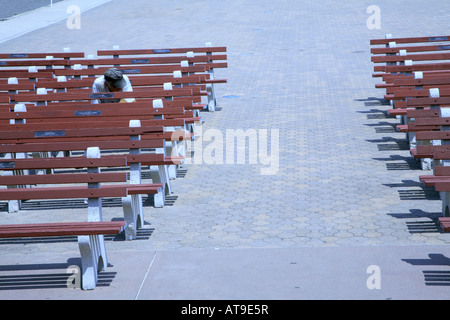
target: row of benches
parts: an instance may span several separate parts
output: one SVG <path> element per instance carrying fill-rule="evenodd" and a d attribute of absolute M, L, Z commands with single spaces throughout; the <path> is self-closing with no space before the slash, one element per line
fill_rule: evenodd
<path fill-rule="evenodd" d="M 227 52 L 225 47 L 208 46 L 202 48 L 131 50 L 103 50 L 96 53 L 103 58 L 84 57 L 83 53 L 72 53 L 67 50 L 60 53 L 28 53 L 0 54 L 0 154 L 5 155 L 0 161 L 0 200 L 8 201 L 8 210 L 13 213 L 20 209 L 21 201 L 36 199 L 64 199 L 77 198 L 86 199 L 88 210 L 87 221 L 16 225 L 8 224 L 0 225 L 0 238 L 77 235 L 82 263 L 82 289 L 94 289 L 97 282 L 97 274 L 108 265 L 103 235 L 124 233 L 126 240 L 135 240 L 137 230 L 144 224 L 143 195 L 153 195 L 155 207 L 164 206 L 166 196 L 173 192 L 171 182 L 176 176 L 176 168 L 182 164 L 189 142 L 195 134 L 195 124 L 201 120 L 199 110 L 215 111 L 216 101 L 213 85 L 227 81 L 214 78 L 213 69 L 227 67 L 226 62 L 214 62 L 227 59 L 225 54 L 218 55 L 214 52 Z M 112 65 L 129 76 L 133 87 L 133 92 L 118 92 L 92 93 L 92 82 Z M 102 198 L 122 198 L 123 221 L 102 221 Z M 120 103 L 91 104 L 97 99 L 121 99 Z M 150 170 L 151 183 L 145 183 L 142 171 L 145 167 Z M 124 99 L 134 99 L 132 103 L 122 103 Z"/>
<path fill-rule="evenodd" d="M 206 90 L 208 98 L 208 111 L 215 111 L 216 101 L 214 84 L 225 83 L 226 79 L 215 79 L 214 69 L 227 67 L 226 47 L 214 47 L 208 42 L 206 47 L 164 49 L 132 50 L 121 50 L 117 48 L 110 50 L 98 50 L 97 55 L 102 58 L 89 57 L 85 58 L 83 53 L 68 51 L 63 53 L 22 54 L 0 54 L 0 90 L 5 90 L 4 84 L 16 84 L 11 90 L 18 91 L 29 91 L 38 88 L 65 90 L 84 88 L 88 89 L 93 83 L 83 81 L 68 84 L 54 83 L 67 81 L 67 78 L 74 79 L 80 79 L 101 76 L 109 67 L 114 66 L 130 77 L 133 87 L 148 87 L 167 83 L 171 83 L 176 86 L 197 84 L 201 89 Z M 35 82 L 39 77 L 39 82 L 32 85 L 30 81 Z M 187 75 L 196 75 L 190 78 L 182 77 Z M 151 75 L 151 77 L 141 77 L 145 75 Z"/>
<path fill-rule="evenodd" d="M 398 117 L 401 121 L 397 126 L 398 131 L 405 132 L 411 156 L 420 161 L 422 170 L 433 170 L 433 174 L 420 175 L 419 179 L 426 186 L 432 186 L 440 193 L 442 204 L 442 215 L 439 219 L 440 224 L 444 231 L 450 231 L 450 107 L 450 36 L 394 38 L 390 35 L 386 35 L 385 39 L 374 39 L 370 41 L 372 55 L 371 60 L 375 64 L 373 77 L 381 78 L 382 82 L 375 86 L 386 90 L 385 99 L 389 101 L 392 107 L 388 110 L 389 114 Z"/>

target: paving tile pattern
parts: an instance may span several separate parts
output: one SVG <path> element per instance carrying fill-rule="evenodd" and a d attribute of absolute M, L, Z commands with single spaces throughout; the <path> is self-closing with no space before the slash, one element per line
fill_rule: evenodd
<path fill-rule="evenodd" d="M 119 250 L 151 245 L 156 250 L 190 248 L 272 248 L 329 246 L 440 245 L 450 243 L 450 236 L 441 232 L 436 223 L 442 206 L 438 194 L 420 184 L 418 176 L 423 173 L 409 154 L 404 135 L 395 131 L 396 118 L 387 116 L 385 111 L 390 107 L 382 99 L 384 91 L 373 88 L 380 81 L 371 77 L 373 66 L 370 61 L 369 40 L 392 32 L 394 36 L 445 35 L 449 5 L 446 1 L 435 1 L 424 6 L 421 1 L 410 1 L 400 12 L 394 2 L 381 0 L 376 3 L 381 9 L 381 29 L 370 30 L 366 25 L 368 1 L 351 2 L 321 1 L 233 1 L 213 2 L 196 0 L 167 2 L 131 0 L 124 2 L 114 1 L 82 14 L 80 30 L 68 30 L 63 22 L 36 31 L 0 45 L 0 52 L 50 51 L 69 46 L 74 51 L 84 51 L 88 54 L 117 45 L 123 48 L 202 46 L 207 40 L 228 47 L 228 69 L 216 71 L 216 78 L 227 78 L 229 83 L 217 85 L 218 109 L 215 113 L 202 112 L 204 132 L 220 132 L 225 138 L 226 130 L 268 130 L 269 135 L 276 129 L 279 133 L 279 167 L 276 175 L 261 175 L 261 169 L 268 166 L 261 163 L 190 164 L 185 165 L 174 183 L 174 194 L 169 197 L 169 205 L 159 210 L 146 205 L 146 218 L 149 234 L 148 241 L 118 244 Z M 27 209 L 14 216 L 0 211 L 0 223 L 39 220 L 44 213 L 50 221 L 76 216 L 83 218 L 83 208 L 54 209 L 45 211 Z M 105 208 L 105 219 L 120 217 L 121 207 Z M 417 23 L 417 18 L 430 17 L 428 23 Z M 203 153 L 207 155 L 209 142 L 203 141 Z M 37 245 L 29 250 L 40 250 Z"/>

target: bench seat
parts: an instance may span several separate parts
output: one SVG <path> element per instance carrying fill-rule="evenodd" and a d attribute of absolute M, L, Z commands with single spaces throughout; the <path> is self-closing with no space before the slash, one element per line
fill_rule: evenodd
<path fill-rule="evenodd" d="M 125 225 L 125 221 L 91 221 L 87 222 L 74 222 L 52 223 L 20 224 L 0 225 L 0 238 L 16 238 L 45 237 L 78 236 L 78 242 L 81 258 L 81 289 L 86 290 L 94 290 L 98 281 L 98 273 L 105 270 L 108 266 L 108 262 L 106 254 L 106 248 L 104 242 L 104 235 L 112 235 L 121 233 Z"/>
<path fill-rule="evenodd" d="M 98 221 L 96 222 L 71 222 L 49 223 L 17 224 L 12 224 L 0 225 L 0 238 L 13 238 L 36 237 L 47 237 L 70 236 L 97 235 L 105 235 L 118 234 L 122 232 L 125 226 L 125 221 Z"/>

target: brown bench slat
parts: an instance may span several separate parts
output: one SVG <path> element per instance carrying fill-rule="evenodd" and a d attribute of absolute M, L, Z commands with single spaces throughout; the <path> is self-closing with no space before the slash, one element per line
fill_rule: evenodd
<path fill-rule="evenodd" d="M 130 55 L 153 54 L 163 54 L 182 53 L 186 53 L 191 51 L 195 53 L 221 52 L 226 52 L 226 47 L 222 46 L 216 47 L 199 47 L 177 48 L 171 48 L 149 49 L 131 49 L 127 50 L 123 49 L 103 50 L 98 50 L 97 53 L 98 56 L 113 55 Z"/>
<path fill-rule="evenodd" d="M 0 189 L 0 200 L 15 200 L 48 199 L 58 199 L 89 198 L 119 197 L 124 197 L 128 195 L 126 186 L 105 185 L 100 188 L 90 188 L 82 186 L 60 187 L 27 188 Z"/>
<path fill-rule="evenodd" d="M 4 67 L 25 66 L 69 66 L 69 61 L 66 59 L 62 59 L 54 58 L 56 59 L 42 60 L 24 60 L 20 59 L 12 60 L 6 60 L 0 61 L 0 67 Z"/>
<path fill-rule="evenodd" d="M 7 140 L 9 139 L 1 140 L 0 143 L 16 144 L 19 143 L 28 143 L 53 142 L 82 142 L 90 139 L 82 136 L 80 137 L 54 137 L 50 139 L 48 138 L 13 139 Z M 171 140 L 171 132 L 163 133 L 152 133 L 141 136 L 141 140 L 155 140 L 162 139 Z M 129 140 L 129 135 L 118 136 L 112 136 L 108 135 L 104 136 L 95 137 L 95 139 L 100 141 L 121 140 Z"/>
<path fill-rule="evenodd" d="M 450 151 L 445 149 L 439 149 L 434 151 L 434 159 L 439 160 L 445 160 L 450 159 Z"/>
<path fill-rule="evenodd" d="M 171 90 L 165 90 L 158 88 L 150 88 L 146 90 L 142 90 L 130 92 L 115 92 L 93 93 L 87 92 L 77 93 L 67 92 L 40 94 L 33 93 L 35 94 L 24 93 L 11 95 L 12 99 L 17 102 L 34 102 L 57 101 L 89 100 L 104 99 L 118 99 L 133 98 L 137 99 L 142 98 L 163 97 L 184 96 L 188 96 L 192 95 L 192 89 L 185 87 L 183 88 L 174 88 Z"/>
<path fill-rule="evenodd" d="M 427 126 L 431 125 L 444 126 L 449 126 L 450 124 L 450 117 L 438 117 L 434 118 L 417 118 L 415 121 L 417 126 Z"/>
<path fill-rule="evenodd" d="M 1 91 L 18 90 L 35 90 L 35 82 L 26 82 L 28 83 L 10 84 L 0 84 L 0 89 Z"/>
<path fill-rule="evenodd" d="M 438 98 L 416 98 L 408 99 L 407 102 L 407 106 L 411 107 L 418 106 L 442 105 L 449 105 L 450 103 L 450 97 L 442 97 Z"/>
<path fill-rule="evenodd" d="M 120 149 L 141 148 L 163 148 L 164 144 L 163 140 L 134 140 L 108 141 L 91 140 L 83 142 L 63 142 L 41 143 L 14 144 L 10 145 L 0 145 L 0 152 L 5 153 L 37 152 L 54 151 L 69 151 L 84 150 L 90 147 L 98 147 L 102 150 Z"/>
<path fill-rule="evenodd" d="M 49 78 L 53 78 L 54 76 L 53 72 L 49 71 L 41 72 L 29 72 L 26 70 L 4 70 L 0 69 L 0 79 L 7 79 L 11 77 L 15 77 L 19 79 L 27 79 L 31 81 L 30 79 L 35 79 L 40 78 L 38 79 Z"/>
<path fill-rule="evenodd" d="M 80 126 L 79 122 L 74 121 L 66 122 L 51 122 L 45 123 L 41 122 L 33 123 L 26 123 L 6 124 L 0 128 L 3 131 L 30 130 L 42 131 L 49 130 L 59 130 L 79 128 L 81 127 L 85 128 L 122 127 L 129 125 L 129 119 L 117 117 L 117 118 L 112 117 L 110 118 L 106 118 L 102 120 L 92 121 L 89 119 L 85 119 Z M 189 118 L 183 118 L 167 119 L 140 119 L 141 126 L 148 127 L 152 126 L 173 127 L 182 127 Z M 202 118 L 197 117 L 199 121 Z"/>
<path fill-rule="evenodd" d="M 439 77 L 438 78 L 416 79 L 411 79 L 411 77 L 408 78 L 410 79 L 404 78 L 406 79 L 395 79 L 392 85 L 395 86 L 415 86 L 436 85 L 445 85 L 450 83 L 448 82 L 450 82 L 448 77 L 443 78 Z"/>
<path fill-rule="evenodd" d="M 450 231 L 450 217 L 439 217 L 438 220 L 444 232 L 446 232 Z"/>
<path fill-rule="evenodd" d="M 402 62 L 406 60 L 420 61 L 433 60 L 446 60 L 450 59 L 450 53 L 446 52 L 444 53 L 440 52 L 442 53 L 430 53 L 422 54 L 404 55 L 382 56 L 373 56 L 371 57 L 371 61 L 375 63 L 398 62 Z"/>
<path fill-rule="evenodd" d="M 145 57 L 123 58 L 125 57 L 117 58 L 109 58 L 87 59 L 73 59 L 69 61 L 70 66 L 71 65 L 77 64 L 94 66 L 103 65 L 108 65 L 112 66 L 117 65 L 123 66 L 128 65 L 140 65 L 163 64 L 174 64 L 179 63 L 182 61 L 187 61 L 190 63 L 205 63 L 209 62 L 213 59 L 220 60 L 226 60 L 226 55 L 217 56 L 211 56 L 203 55 L 201 56 L 188 57 L 184 56 L 163 56 Z"/>
<path fill-rule="evenodd" d="M 422 117 L 439 117 L 440 113 L 438 109 L 432 109 L 426 108 L 428 109 L 410 109 L 406 110 L 408 119 L 409 118 L 417 118 L 415 119 Z"/>
<path fill-rule="evenodd" d="M 450 46 L 448 45 L 418 45 L 416 46 L 397 46 L 392 48 L 390 47 L 381 47 L 371 48 L 370 51 L 373 54 L 396 54 L 400 52 L 400 50 L 405 50 L 409 53 L 416 52 L 426 52 L 435 51 L 450 50 Z"/>
<path fill-rule="evenodd" d="M 0 53 L 0 59 L 33 59 L 46 58 L 47 56 L 51 56 L 55 58 L 63 58 L 67 59 L 72 58 L 82 58 L 85 56 L 84 52 L 55 52 L 43 53 L 39 53 L 33 52 L 35 53 Z"/>
<path fill-rule="evenodd" d="M 136 184 L 138 185 L 128 184 L 127 186 L 128 194 L 155 194 L 160 190 L 162 189 L 162 184 L 157 184 L 151 183 L 153 184 Z"/>
<path fill-rule="evenodd" d="M 450 68 L 450 63 L 426 63 L 424 64 L 402 65 L 392 65 L 382 66 L 376 67 L 377 71 L 386 72 L 408 72 L 419 71 L 442 70 L 449 70 Z"/>
<path fill-rule="evenodd" d="M 416 133 L 416 139 L 419 140 L 450 140 L 450 131 L 420 131 Z"/>
<path fill-rule="evenodd" d="M 110 155 L 105 155 L 101 158 L 110 159 L 126 157 L 127 161 L 128 164 L 133 163 L 150 163 L 165 162 L 165 158 L 164 154 L 156 153 L 144 153 L 140 154 L 132 154 Z"/>
<path fill-rule="evenodd" d="M 62 137 L 93 137 L 129 135 L 141 135 L 145 133 L 163 133 L 163 127 L 153 126 L 148 127 L 139 127 L 95 128 L 87 128 L 56 130 L 45 130 L 39 131 L 35 130 L 23 131 L 0 131 L 0 140 L 19 139 L 45 138 Z"/>
<path fill-rule="evenodd" d="M 126 66 L 117 68 L 124 74 L 153 74 L 172 73 L 175 71 L 180 71 L 184 73 L 206 72 L 211 68 L 206 64 L 202 64 L 186 67 L 182 67 L 179 65 L 168 65 L 164 65 L 158 66 L 153 65 L 143 66 Z M 96 76 L 103 75 L 108 68 L 109 67 L 98 67 L 100 68 L 84 69 L 79 70 L 67 69 L 58 69 L 54 70 L 54 76 Z"/>
<path fill-rule="evenodd" d="M 124 221 L 102 221 L 98 222 L 83 222 L 61 223 L 47 223 L 25 224 L 20 224 L 0 225 L 0 238 L 11 238 L 34 237 L 70 236 L 94 235 L 119 234 L 123 229 L 125 225 Z"/>
<path fill-rule="evenodd" d="M 450 192 L 450 181 L 443 182 L 439 181 L 441 182 L 436 182 L 434 185 L 435 190 L 439 192 Z"/>
<path fill-rule="evenodd" d="M 17 159 L 4 159 L 0 160 L 0 169 L 3 170 L 30 169 L 50 169 L 67 168 L 112 167 L 118 167 L 127 165 L 126 157 L 99 158 L 74 157 L 60 158 L 39 158 Z"/>
<path fill-rule="evenodd" d="M 166 156 L 163 160 L 157 161 L 148 162 L 146 161 L 141 162 L 142 165 L 171 165 L 175 164 L 177 165 L 181 164 L 184 157 L 180 156 L 174 156 L 168 157 Z"/>
<path fill-rule="evenodd" d="M 439 150 L 445 150 L 450 151 L 450 145 L 446 146 L 447 145 L 440 145 L 442 146 L 436 145 L 424 145 L 420 146 L 420 145 L 416 147 L 416 153 L 414 156 L 418 158 L 433 158 L 435 152 L 439 152 Z M 436 170 L 442 170 L 441 167 L 436 167 L 435 169 L 435 173 L 436 175 Z M 449 176 L 450 175 L 450 171 L 449 170 L 448 174 Z M 447 175 L 447 174 L 439 174 L 442 175 Z"/>
<path fill-rule="evenodd" d="M 88 110 L 93 109 L 97 110 L 118 109 L 125 109 L 123 103 L 90 104 L 92 103 L 89 101 L 67 101 L 63 102 L 60 101 L 56 102 L 48 102 L 48 105 L 42 106 L 29 105 L 29 107 L 27 110 L 31 111 L 35 110 L 44 111 L 67 110 L 75 111 L 76 110 Z M 130 104 L 126 104 L 127 108 L 140 109 L 138 108 L 149 109 L 153 109 L 152 106 L 154 100 L 162 100 L 163 104 L 163 108 L 155 108 L 155 113 L 162 113 L 166 111 L 166 108 L 170 109 L 175 108 L 179 108 L 183 107 L 186 108 L 192 106 L 192 101 L 188 98 L 184 99 L 170 100 L 163 100 L 157 97 L 155 98 L 149 97 L 149 98 L 138 100 Z M 176 110 L 183 110 L 181 109 L 173 109 Z"/>
<path fill-rule="evenodd" d="M 430 175 L 424 175 L 419 177 L 420 181 L 426 186 L 431 187 L 436 185 L 436 183 L 441 183 L 450 182 L 450 177 L 441 177 Z"/>
<path fill-rule="evenodd" d="M 127 172 L 102 172 L 100 173 L 78 173 L 74 174 L 68 173 L 49 174 L 43 175 L 22 175 L 4 176 L 0 176 L 0 185 L 21 185 L 44 184 L 53 184 L 76 183 L 88 183 L 111 182 L 127 182 Z"/>
<path fill-rule="evenodd" d="M 29 108 L 30 111 L 24 112 L 0 112 L 0 119 L 6 120 L 15 119 L 31 119 L 42 120 L 39 122 L 49 122 L 45 119 L 51 119 L 54 123 L 57 118 L 61 122 L 83 120 L 104 120 L 110 117 L 125 117 L 125 119 L 132 117 L 135 119 L 147 119 L 154 116 L 163 115 L 183 116 L 185 113 L 184 107 L 178 107 L 168 108 L 164 110 L 160 109 L 154 109 L 149 106 L 145 109 L 141 108 L 133 108 L 131 105 L 124 108 L 117 109 L 105 107 L 106 108 L 96 107 L 99 105 L 91 105 L 91 109 L 73 110 L 33 110 Z M 0 138 L 4 139 L 5 137 L 1 136 Z"/>
<path fill-rule="evenodd" d="M 375 39 L 371 39 L 370 41 L 370 45 L 385 45 L 390 43 L 388 42 L 405 43 L 421 43 L 434 42 L 449 41 L 449 36 L 430 36 L 428 37 L 409 37 L 395 38 Z"/>
<path fill-rule="evenodd" d="M 429 90 L 430 88 L 419 89 L 409 88 L 396 88 L 393 93 L 385 95 L 385 99 L 387 100 L 394 99 L 404 99 L 408 97 L 409 98 L 429 97 Z M 435 86 L 432 88 L 439 88 L 440 92 L 444 95 L 450 93 L 450 85 L 443 85 L 439 86 Z"/>

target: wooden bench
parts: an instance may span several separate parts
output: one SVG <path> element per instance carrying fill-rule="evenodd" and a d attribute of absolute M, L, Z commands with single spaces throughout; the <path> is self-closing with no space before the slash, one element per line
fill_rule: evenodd
<path fill-rule="evenodd" d="M 437 51 L 437 54 L 442 54 L 442 51 L 450 50 L 449 41 L 449 37 L 447 36 L 413 37 L 393 38 L 391 34 L 387 34 L 384 39 L 374 39 L 370 40 L 371 50 L 372 56 L 371 60 L 376 63 L 389 63 L 393 64 L 399 62 L 403 62 L 406 60 L 422 60 L 420 53 L 426 54 L 430 52 Z M 417 54 L 417 57 L 412 57 L 412 59 L 403 58 L 411 52 Z M 374 56 L 376 55 L 385 55 L 383 56 Z M 382 47 L 374 47 L 376 46 L 384 46 Z M 400 43 L 400 46 L 396 45 Z"/>
<path fill-rule="evenodd" d="M 97 55 L 101 57 L 108 56 L 117 59 L 125 57 L 132 59 L 136 64 L 140 61 L 158 61 L 155 59 L 166 59 L 166 61 L 182 61 L 182 66 L 194 66 L 207 65 L 206 71 L 189 71 L 197 74 L 206 72 L 210 78 L 201 82 L 207 84 L 208 98 L 208 111 L 214 111 L 217 105 L 217 102 L 214 84 L 222 83 L 226 83 L 227 79 L 217 79 L 213 71 L 218 68 L 227 68 L 226 55 L 226 47 L 222 47 L 212 46 L 211 43 L 206 43 L 204 47 L 178 48 L 146 49 L 121 50 L 117 48 L 112 50 L 98 50 Z M 185 75 L 189 72 L 182 71 Z M 185 55 L 180 57 L 180 54 Z"/>
<path fill-rule="evenodd" d="M 36 82 L 38 78 L 39 79 L 52 78 L 54 77 L 54 73 L 51 71 L 47 71 L 49 70 L 38 72 L 38 70 L 33 68 L 34 67 L 29 67 L 28 70 L 15 69 L 11 69 L 5 70 L 0 69 L 0 81 L 7 83 L 8 79 L 12 78 L 25 79 L 26 79 L 31 82 Z"/>
<path fill-rule="evenodd" d="M 146 120 L 157 118 L 172 120 L 172 126 L 166 127 L 166 133 L 164 137 L 167 142 L 167 153 L 184 157 L 188 146 L 186 145 L 187 141 L 193 137 L 194 131 L 194 124 L 201 119 L 193 116 L 192 110 L 185 110 L 184 107 L 192 106 L 192 101 L 179 99 L 180 100 L 173 101 L 158 99 L 151 100 L 153 107 L 144 101 L 130 104 L 125 107 L 123 104 L 98 104 L 94 105 L 90 104 L 81 105 L 79 106 L 77 102 L 72 105 L 60 105 L 61 101 L 82 99 L 87 100 L 98 97 L 98 94 L 87 94 L 58 93 L 54 94 L 39 95 L 35 94 L 29 95 L 18 95 L 14 97 L 16 100 L 40 102 L 45 104 L 51 101 L 59 99 L 59 103 L 45 106 L 45 108 L 29 107 L 27 113 L 5 111 L 7 112 L 0 112 L 0 122 L 9 123 L 21 119 L 26 119 L 27 123 L 44 122 L 83 122 L 113 121 L 129 119 Z M 187 95 L 192 91 L 182 88 L 175 88 L 172 90 L 163 90 L 137 93 L 129 92 L 108 93 L 108 96 L 121 98 L 142 96 L 147 97 L 165 95 Z M 176 171 L 180 164 L 176 165 L 170 165 L 168 170 L 170 179 L 176 179 Z M 184 130 L 186 133 L 185 138 L 179 139 L 183 136 L 178 133 Z M 183 121 L 178 121 L 179 126 L 173 126 L 177 120 L 185 120 Z M 190 138 L 187 134 L 191 131 Z M 9 110 L 11 106 L 7 106 Z"/>
<path fill-rule="evenodd" d="M 134 103 L 126 106 L 126 111 L 128 116 L 133 115 L 133 119 L 148 119 L 149 116 L 154 117 L 163 117 L 167 119 L 174 119 L 185 118 L 185 130 L 193 133 L 195 123 L 201 121 L 200 117 L 195 116 L 194 111 L 199 109 L 194 104 L 195 98 L 192 94 L 192 89 L 188 88 L 174 88 L 165 86 L 165 88 L 151 88 L 135 92 L 96 93 L 94 94 L 86 92 L 77 93 L 73 92 L 67 92 L 49 93 L 44 89 L 45 94 L 31 93 L 10 94 L 10 104 L 6 104 L 3 108 L 6 111 L 13 111 L 11 103 L 32 103 L 38 105 L 46 105 L 54 103 L 58 106 L 58 110 L 66 110 L 70 106 L 79 106 L 84 102 L 90 104 L 91 100 L 100 98 L 109 99 L 116 99 L 135 98 L 138 103 Z M 52 113 L 49 112 L 45 115 L 39 116 L 42 121 L 45 117 L 54 118 L 66 118 L 74 116 L 81 118 L 82 116 L 89 117 L 93 122 L 95 117 L 116 116 L 120 115 L 125 116 L 122 109 L 125 109 L 123 104 L 119 105 L 111 103 L 112 104 L 103 104 L 86 107 L 86 111 L 71 109 L 74 114 L 70 115 L 66 113 L 56 111 Z M 153 109 L 148 107 L 150 102 L 153 106 Z M 64 107 L 60 104 L 68 102 Z M 34 117 L 28 115 L 28 119 Z M 49 111 L 51 109 L 47 108 L 45 110 Z M 91 113 L 87 110 L 93 110 Z"/>
<path fill-rule="evenodd" d="M 69 60 L 64 58 L 55 58 L 51 56 L 47 56 L 47 59 L 42 59 L 25 60 L 21 59 L 5 60 L 0 60 L 0 68 L 23 67 L 28 68 L 30 66 L 41 67 L 45 67 L 46 70 L 52 70 L 59 67 L 69 67 Z"/>
<path fill-rule="evenodd" d="M 406 133 L 411 149 L 411 155 L 420 160 L 424 169 L 424 160 L 428 160 L 434 170 L 432 175 L 422 175 L 418 178 L 427 186 L 434 186 L 436 190 L 441 192 L 441 196 L 443 200 L 443 214 L 448 213 L 449 194 L 442 184 L 450 180 L 450 174 L 449 167 L 444 166 L 449 148 L 444 139 L 449 139 L 445 130 L 447 122 L 442 116 L 442 107 L 446 103 L 441 97 L 446 96 L 450 87 L 449 74 L 450 63 L 435 61 L 444 61 L 450 59 L 450 53 L 444 51 L 450 49 L 448 36 L 405 38 L 393 38 L 389 34 L 385 39 L 376 39 L 371 41 L 371 45 L 381 45 L 385 47 L 371 48 L 372 60 L 375 64 L 385 64 L 374 66 L 374 77 L 381 77 L 384 83 L 375 85 L 376 87 L 386 89 L 385 99 L 390 101 L 394 108 L 387 111 L 390 115 L 401 116 L 402 122 L 396 128 Z"/>
<path fill-rule="evenodd" d="M 0 225 L 0 238 L 15 238 L 38 237 L 78 236 L 78 241 L 82 264 L 81 269 L 82 273 L 81 280 L 81 288 L 84 290 L 91 290 L 96 287 L 98 280 L 97 274 L 102 271 L 106 270 L 108 263 L 103 237 L 105 235 L 115 235 L 120 233 L 123 229 L 125 221 L 99 221 L 97 222 L 45 223 Z"/>
<path fill-rule="evenodd" d="M 46 107 L 46 115 L 42 114 L 37 116 L 42 120 L 46 118 L 68 118 L 74 116 L 79 119 L 85 117 L 92 121 L 108 116 L 127 116 L 128 118 L 133 115 L 133 119 L 147 119 L 157 117 L 162 117 L 166 119 L 185 119 L 185 126 L 178 129 L 183 129 L 193 134 L 195 129 L 195 123 L 200 121 L 201 118 L 194 115 L 195 106 L 194 105 L 195 96 L 192 96 L 192 89 L 189 87 L 185 88 L 167 87 L 161 88 L 150 88 L 131 92 L 97 93 L 94 94 L 86 92 L 77 93 L 73 92 L 68 92 L 48 93 L 44 90 L 46 94 L 30 93 L 22 93 L 10 96 L 10 102 L 25 103 L 27 102 L 39 105 L 47 105 L 57 101 L 55 105 L 59 111 L 50 112 Z M 76 106 L 83 101 L 88 102 L 97 98 L 112 99 L 116 99 L 135 98 L 137 102 L 127 105 L 125 109 L 123 104 L 118 105 L 113 103 L 92 105 L 84 109 L 78 109 L 70 108 L 72 115 L 62 111 L 68 109 L 69 105 L 61 106 L 62 103 L 69 102 L 72 106 Z M 171 141 L 173 149 L 179 149 L 181 153 L 185 148 L 184 141 Z M 11 110 L 11 105 L 5 105 L 5 109 Z M 175 128 L 167 128 L 167 131 L 176 131 Z M 28 115 L 28 118 L 32 118 L 36 115 Z M 5 119 L 3 115 L 1 119 Z"/>
<path fill-rule="evenodd" d="M 416 133 L 417 142 L 425 140 L 427 145 L 417 145 L 415 152 L 412 149 L 412 155 L 417 158 L 421 158 L 428 157 L 433 160 L 433 174 L 429 175 L 423 175 L 419 176 L 420 181 L 426 186 L 430 186 L 434 187 L 436 191 L 440 192 L 442 203 L 442 208 L 443 216 L 450 216 L 449 208 L 450 204 L 450 166 L 447 165 L 450 163 L 450 131 L 447 131 L 450 123 L 450 119 L 448 111 L 442 109 L 438 110 L 441 116 L 437 117 L 422 118 L 416 119 L 417 125 L 427 127 L 434 126 L 433 130 L 423 130 Z"/>
<path fill-rule="evenodd" d="M 103 151 L 114 150 L 116 154 L 108 154 L 103 158 L 125 157 L 128 161 L 127 167 L 130 173 L 130 184 L 141 185 L 141 166 L 155 167 L 151 173 L 154 187 L 151 191 L 148 183 L 149 193 L 154 196 L 155 206 L 160 207 L 164 205 L 165 196 L 171 192 L 168 175 L 165 169 L 168 165 L 180 162 L 180 157 L 167 157 L 164 152 L 164 143 L 162 134 L 162 127 L 140 127 L 134 120 L 131 127 L 79 128 L 68 130 L 64 124 L 63 129 L 56 125 L 52 127 L 48 125 L 45 131 L 28 129 L 28 124 L 4 126 L 0 135 L 0 152 L 17 154 L 47 151 L 76 151 L 92 146 L 101 146 Z M 135 238 L 136 229 L 143 225 L 142 195 L 136 192 L 136 196 L 131 196 L 124 207 L 124 216 L 127 223 L 126 236 L 131 239 Z M 19 204 L 10 203 L 10 212 L 19 210 Z M 152 140 L 139 140 L 142 135 L 154 136 Z M 145 147 L 150 147 L 156 150 L 144 153 L 140 151 Z M 22 179 L 31 178 L 27 184 L 31 184 L 33 177 L 24 175 Z M 159 148 L 163 153 L 154 153 Z M 13 170 L 23 170 L 23 168 L 16 168 Z M 17 155 L 10 158 L 19 158 Z M 31 161 L 32 159 L 22 159 Z"/>
<path fill-rule="evenodd" d="M 126 173 L 101 172 L 99 167 L 115 167 L 127 165 L 126 157 L 100 158 L 100 152 L 98 148 L 87 148 L 86 157 L 68 158 L 11 159 L 0 161 L 0 168 L 4 171 L 12 170 L 16 168 L 25 168 L 29 169 L 38 168 L 88 168 L 86 173 L 77 171 L 73 173 L 47 175 L 27 176 L 40 186 L 33 188 L 16 188 L 0 189 L 0 200 L 60 199 L 81 198 L 88 198 L 88 209 L 87 222 L 52 223 L 38 224 L 15 225 L 11 226 L 5 225 L 0 226 L 0 237 L 22 237 L 78 235 L 78 240 L 82 264 L 82 289 L 94 289 L 97 282 L 97 273 L 106 269 L 108 263 L 103 234 L 118 234 L 125 227 L 125 222 L 103 222 L 102 213 L 102 198 L 111 197 L 127 197 L 131 189 L 129 184 L 115 184 L 111 182 L 126 182 Z M 0 185 L 6 186 L 13 185 L 19 185 L 24 182 L 24 176 L 0 176 Z M 70 186 L 60 187 L 54 187 L 55 184 L 67 184 Z"/>
<path fill-rule="evenodd" d="M 386 39 L 377 39 L 371 40 L 371 45 L 382 45 L 385 47 L 371 48 L 372 55 L 371 59 L 375 64 L 382 63 L 386 65 L 374 65 L 375 77 L 381 77 L 385 83 L 376 85 L 377 88 L 386 88 L 387 94 L 385 98 L 389 100 L 398 100 L 407 97 L 408 89 L 400 89 L 397 87 L 406 85 L 393 84 L 398 80 L 403 81 L 407 81 L 419 75 L 419 78 L 429 79 L 436 76 L 442 78 L 448 76 L 449 71 L 446 63 L 432 63 L 436 61 L 448 60 L 450 53 L 443 50 L 450 50 L 447 36 L 427 37 L 399 38 L 394 38 L 390 35 L 386 35 Z M 418 61 L 425 61 L 428 63 L 422 64 L 412 64 Z M 417 45 L 422 42 L 428 43 L 424 45 Z M 397 43 L 404 45 L 398 48 Z M 411 46 L 403 46 L 408 43 Z M 441 44 L 436 44 L 436 42 L 441 42 Z M 409 90 L 412 90 L 410 86 Z M 421 88 L 426 89 L 426 87 Z"/>
<path fill-rule="evenodd" d="M 63 52 L 50 52 L 44 53 L 30 52 L 8 53 L 0 53 L 0 59 L 5 60 L 16 60 L 37 59 L 44 59 L 49 56 L 60 59 L 65 59 L 80 58 L 84 58 L 85 56 L 84 52 L 71 52 L 69 48 L 65 48 Z"/>

